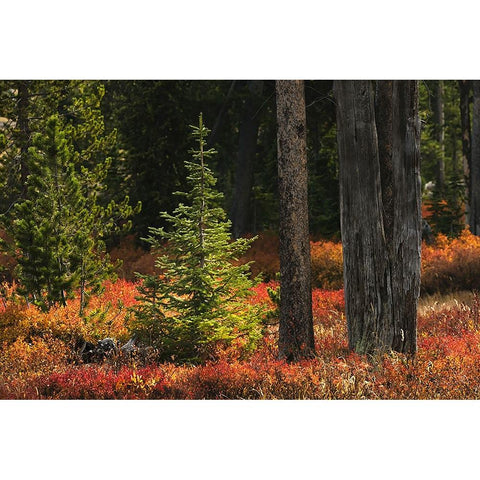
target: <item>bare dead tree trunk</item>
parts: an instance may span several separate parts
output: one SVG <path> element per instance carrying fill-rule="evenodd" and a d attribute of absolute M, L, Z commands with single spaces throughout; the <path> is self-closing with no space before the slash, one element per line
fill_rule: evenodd
<path fill-rule="evenodd" d="M 460 98 L 460 109 L 462 138 L 462 159 L 465 184 L 465 192 L 466 204 L 465 209 L 467 217 L 466 223 L 469 223 L 470 199 L 471 186 L 470 183 L 471 157 L 471 131 L 470 108 L 470 103 L 471 81 L 467 80 L 461 80 L 457 83 L 459 84 Z"/>
<path fill-rule="evenodd" d="M 349 346 L 359 353 L 390 350 L 412 353 L 416 352 L 416 312 L 419 292 L 421 221 L 420 202 L 418 88 L 417 82 L 377 81 L 377 122 L 375 118 L 372 81 L 335 81 L 334 88 L 337 104 L 337 131 L 340 166 L 341 225 L 344 262 L 344 280 Z"/>
<path fill-rule="evenodd" d="M 334 81 L 334 89 L 337 105 L 337 127 L 339 162 L 341 225 L 344 265 L 344 285 L 349 347 L 359 353 L 369 353 L 389 343 L 390 333 L 391 306 L 390 275 L 385 253 L 386 245 L 383 224 L 383 210 L 377 133 L 375 123 L 373 87 L 370 81 Z"/>
<path fill-rule="evenodd" d="M 469 223 L 471 232 L 476 235 L 480 235 L 480 80 L 472 80 L 473 92 L 473 110 L 472 114 L 473 118 L 471 146 L 471 158 L 470 181 L 470 208 Z"/>
<path fill-rule="evenodd" d="M 306 119 L 304 89 L 304 81 L 276 81 L 276 87 L 278 132 L 277 137 L 280 212 L 280 270 L 281 280 L 279 346 L 279 357 L 291 362 L 315 355 L 312 313 L 310 246 L 309 239 L 307 185 Z"/>
<path fill-rule="evenodd" d="M 417 309 L 420 289 L 421 247 L 421 188 L 420 165 L 420 122 L 418 112 L 418 81 L 395 81 L 393 91 L 393 152 L 392 156 L 394 171 L 393 182 L 394 202 L 393 249 L 389 249 L 392 277 L 392 292 L 393 336 L 392 349 L 404 353 L 415 353 L 417 346 Z"/>
<path fill-rule="evenodd" d="M 253 163 L 255 159 L 259 124 L 259 119 L 258 110 L 261 104 L 261 96 L 263 89 L 263 81 L 259 80 L 248 81 L 249 95 L 245 102 L 244 110 L 239 132 L 239 146 L 235 171 L 235 179 L 231 217 L 233 229 L 233 234 L 234 238 L 238 238 L 247 232 L 250 206 L 250 201 L 253 179 Z"/>

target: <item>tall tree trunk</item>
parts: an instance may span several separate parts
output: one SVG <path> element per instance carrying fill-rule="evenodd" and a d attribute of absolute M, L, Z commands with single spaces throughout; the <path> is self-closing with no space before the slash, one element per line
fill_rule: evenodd
<path fill-rule="evenodd" d="M 470 103 L 471 81 L 467 80 L 459 80 L 460 102 L 461 127 L 462 133 L 462 159 L 466 191 L 465 193 L 466 203 L 465 209 L 467 217 L 467 223 L 469 223 L 470 199 L 471 186 L 470 183 L 471 157 L 471 132 L 470 109 Z"/>
<path fill-rule="evenodd" d="M 433 120 L 435 128 L 434 133 L 435 131 L 434 137 L 439 146 L 439 158 L 437 159 L 436 172 L 436 185 L 437 191 L 441 193 L 443 198 L 445 187 L 445 149 L 444 113 L 443 86 L 442 79 L 435 82 L 435 86 L 433 102 Z"/>
<path fill-rule="evenodd" d="M 480 235 L 480 80 L 472 81 L 473 91 L 473 120 L 472 131 L 471 154 L 470 187 L 470 208 L 469 223 L 471 232 L 476 235 Z"/>
<path fill-rule="evenodd" d="M 276 87 L 278 132 L 277 137 L 280 215 L 280 270 L 281 280 L 279 346 L 279 357 L 291 362 L 315 355 L 312 312 L 310 247 L 309 238 L 307 186 L 308 182 L 306 140 L 306 119 L 304 89 L 304 81 L 276 81 Z"/>
<path fill-rule="evenodd" d="M 234 79 L 230 85 L 229 89 L 226 96 L 221 108 L 217 116 L 213 127 L 209 135 L 207 143 L 210 145 L 214 145 L 221 123 L 222 125 L 223 118 L 226 111 L 236 85 L 236 81 Z"/>
<path fill-rule="evenodd" d="M 419 94 L 417 81 L 395 81 L 393 91 L 393 160 L 394 174 L 393 178 L 394 204 L 393 249 L 389 250 L 392 276 L 393 323 L 394 327 L 392 349 L 406 353 L 416 353 L 417 308 L 420 291 L 421 243 L 421 188 L 420 165 L 420 121 L 418 113 Z"/>
<path fill-rule="evenodd" d="M 263 89 L 263 81 L 259 80 L 248 81 L 249 95 L 245 102 L 244 110 L 239 132 L 239 145 L 235 173 L 235 179 L 231 217 L 233 226 L 233 237 L 237 238 L 246 233 L 248 228 L 250 200 L 253 180 L 253 164 L 256 152 L 259 122 L 258 110 L 261 104 L 261 97 Z"/>
<path fill-rule="evenodd" d="M 393 183 L 394 171 L 392 155 L 393 145 L 393 86 L 394 82 L 390 80 L 377 81 L 376 86 L 375 106 L 376 108 L 375 112 L 377 133 L 381 184 L 383 211 L 384 229 L 387 248 L 393 251 L 394 198 Z"/>
<path fill-rule="evenodd" d="M 349 347 L 359 353 L 370 353 L 382 345 L 388 345 L 391 334 L 390 330 L 391 308 L 390 273 L 386 259 L 386 244 L 383 223 L 383 212 L 377 132 L 375 122 L 373 89 L 370 81 L 334 81 L 334 89 L 337 105 L 337 125 L 339 165 L 341 225 L 344 265 L 344 285 Z"/>
<path fill-rule="evenodd" d="M 416 313 L 419 290 L 420 260 L 420 200 L 418 91 L 417 82 L 377 81 L 377 123 L 375 119 L 372 81 L 335 81 L 334 88 L 337 104 L 337 130 L 340 166 L 341 225 L 344 262 L 344 280 L 349 346 L 359 353 L 390 350 L 413 353 L 416 349 Z"/>

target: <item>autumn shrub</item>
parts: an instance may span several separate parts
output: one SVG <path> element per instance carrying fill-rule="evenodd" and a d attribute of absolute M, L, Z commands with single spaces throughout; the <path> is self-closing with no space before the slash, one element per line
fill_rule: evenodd
<path fill-rule="evenodd" d="M 418 317 L 418 352 L 415 357 L 393 352 L 367 356 L 354 354 L 348 349 L 343 292 L 315 289 L 312 298 L 317 356 L 313 359 L 291 364 L 277 359 L 278 325 L 272 325 L 254 353 L 247 359 L 242 357 L 241 339 L 216 353 L 216 359 L 197 366 L 170 363 L 142 363 L 135 357 L 127 361 L 88 365 L 72 362 L 67 332 L 78 328 L 73 317 L 70 325 L 59 312 L 52 312 L 49 316 L 19 302 L 7 301 L 7 307 L 0 305 L 2 344 L 0 350 L 0 398 L 81 399 L 480 399 L 480 297 L 476 294 L 423 298 Z M 125 306 L 134 304 L 134 286 L 129 281 L 106 285 L 103 297 L 92 299 L 91 306 L 98 308 L 110 303 L 111 307 L 107 315 L 113 328 L 109 330 L 103 322 L 98 323 L 96 331 L 121 333 L 127 318 L 123 317 L 125 311 L 115 301 L 120 299 Z M 277 281 L 253 287 L 254 295 L 247 301 L 261 303 L 270 308 L 275 307 L 266 290 L 278 286 Z M 29 330 L 26 323 L 32 323 L 35 330 Z"/>
<path fill-rule="evenodd" d="M 458 238 L 449 239 L 443 235 L 438 235 L 433 245 L 422 245 L 422 272 L 421 283 L 422 293 L 447 292 L 462 290 L 473 290 L 480 289 L 480 237 L 471 234 L 468 230 L 464 230 Z"/>
<path fill-rule="evenodd" d="M 341 243 L 328 241 L 311 242 L 312 285 L 318 288 L 335 290 L 343 288 L 343 265 L 342 248 Z"/>
<path fill-rule="evenodd" d="M 422 246 L 421 275 L 421 289 L 422 295 L 426 294 L 455 292 L 462 290 L 480 290 L 480 237 L 471 234 L 468 230 L 464 230 L 457 238 L 449 238 L 441 234 L 437 236 L 435 242 L 429 245 L 424 242 Z M 343 263 L 341 243 L 328 241 L 311 242 L 312 283 L 315 288 L 336 290 L 343 288 Z M 276 279 L 279 271 L 278 246 L 278 236 L 270 231 L 260 235 L 242 260 L 255 262 L 252 266 L 252 271 L 257 274 L 262 272 L 266 280 Z"/>
<path fill-rule="evenodd" d="M 342 288 L 343 284 L 343 267 L 342 248 L 340 242 L 322 241 L 310 242 L 311 252 L 312 278 L 312 283 L 314 287 L 333 290 Z M 262 232 L 253 243 L 249 251 L 242 257 L 241 261 L 253 261 L 251 268 L 253 275 L 261 274 L 265 282 L 276 279 L 280 270 L 279 253 L 279 243 L 278 234 L 271 232 Z"/>
<path fill-rule="evenodd" d="M 24 398 L 27 394 L 27 386 L 31 383 L 34 378 L 52 373 L 67 366 L 69 362 L 71 353 L 65 344 L 61 341 L 52 337 L 34 338 L 28 341 L 24 337 L 19 337 L 12 343 L 3 343 L 0 347 L 0 398 Z"/>
<path fill-rule="evenodd" d="M 14 296 L 0 306 L 0 343 L 12 344 L 17 338 L 24 338 L 29 341 L 35 338 L 41 338 L 52 337 L 64 342 L 68 347 L 74 349 L 82 340 L 94 341 L 107 337 L 113 337 L 121 341 L 126 341 L 129 337 L 127 326 L 130 307 L 135 304 L 135 285 L 122 280 L 115 282 L 105 282 L 103 294 L 93 296 L 83 318 L 78 313 L 79 299 L 68 300 L 65 307 L 57 306 L 51 308 L 48 312 L 44 312 L 35 306 L 26 304 L 22 298 Z"/>

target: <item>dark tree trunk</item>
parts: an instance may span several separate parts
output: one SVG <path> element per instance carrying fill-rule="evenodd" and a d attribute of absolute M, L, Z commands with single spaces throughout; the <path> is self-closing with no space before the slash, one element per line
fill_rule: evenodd
<path fill-rule="evenodd" d="M 227 109 L 227 107 L 230 102 L 233 92 L 235 88 L 236 82 L 237 81 L 233 80 L 230 85 L 229 89 L 226 96 L 221 108 L 216 118 L 214 125 L 208 138 L 208 144 L 213 146 L 216 140 L 217 135 L 223 120 L 224 115 Z"/>
<path fill-rule="evenodd" d="M 306 121 L 304 87 L 303 81 L 276 81 L 276 88 L 278 132 L 277 136 L 280 218 L 279 232 L 280 236 L 280 270 L 281 280 L 279 346 L 279 357 L 291 362 L 315 355 L 312 312 L 310 251 L 308 218 L 307 182 Z"/>
<path fill-rule="evenodd" d="M 436 188 L 443 196 L 445 189 L 445 163 L 444 154 L 445 150 L 444 141 L 445 136 L 444 129 L 444 113 L 443 90 L 443 80 L 439 80 L 435 82 L 435 87 L 433 99 L 433 111 L 434 133 L 434 137 L 439 146 L 440 155 L 437 160 L 436 171 Z"/>
<path fill-rule="evenodd" d="M 344 262 L 344 280 L 349 346 L 360 354 L 389 350 L 414 353 L 416 349 L 416 313 L 419 290 L 420 260 L 420 211 L 418 95 L 417 82 L 377 82 L 377 123 L 375 119 L 372 81 L 336 81 L 334 87 L 337 104 L 337 130 L 340 166 L 341 225 Z"/>
<path fill-rule="evenodd" d="M 393 180 L 394 204 L 393 249 L 389 249 L 392 276 L 393 328 L 393 338 L 392 349 L 404 353 L 416 353 L 417 308 L 420 291 L 421 243 L 421 188 L 420 165 L 420 122 L 418 112 L 418 81 L 395 81 L 393 91 L 393 152 L 392 156 L 394 172 Z"/>
<path fill-rule="evenodd" d="M 467 204 L 465 208 L 467 216 L 467 223 L 469 223 L 470 197 L 471 188 L 470 183 L 471 157 L 471 132 L 470 109 L 470 103 L 471 81 L 467 80 L 459 80 L 460 102 L 461 127 L 462 133 L 462 160 L 466 189 L 465 196 Z"/>
<path fill-rule="evenodd" d="M 252 189 L 253 177 L 253 165 L 256 152 L 259 123 L 258 110 L 261 104 L 261 96 L 263 88 L 263 81 L 257 80 L 248 82 L 249 95 L 245 102 L 244 110 L 239 132 L 239 146 L 235 171 L 235 179 L 231 217 L 233 229 L 233 235 L 236 239 L 247 232 L 250 208 L 250 198 Z"/>
<path fill-rule="evenodd" d="M 392 154 L 393 130 L 393 81 L 377 81 L 376 90 L 376 109 L 375 113 L 377 130 L 378 146 L 382 196 L 384 227 L 387 248 L 393 249 L 394 198 L 393 183 L 394 172 Z"/>
<path fill-rule="evenodd" d="M 470 194 L 470 208 L 469 223 L 471 232 L 476 235 L 480 235 L 480 80 L 472 81 L 473 91 L 473 110 L 472 114 L 473 118 L 471 146 Z"/>
<path fill-rule="evenodd" d="M 359 353 L 369 353 L 384 345 L 388 345 L 391 335 L 390 329 L 391 309 L 390 274 L 385 254 L 386 246 L 383 224 L 383 210 L 377 133 L 375 123 L 373 88 L 370 81 L 335 81 L 334 89 L 337 105 L 337 125 L 339 165 L 341 225 L 344 265 L 344 284 L 349 347 Z"/>

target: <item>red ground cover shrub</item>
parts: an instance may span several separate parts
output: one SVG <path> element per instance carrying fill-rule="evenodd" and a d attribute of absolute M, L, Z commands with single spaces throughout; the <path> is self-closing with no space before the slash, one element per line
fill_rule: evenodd
<path fill-rule="evenodd" d="M 262 345 L 252 356 L 242 361 L 242 341 L 217 353 L 217 360 L 198 366 L 167 364 L 141 364 L 139 360 L 91 365 L 75 364 L 72 360 L 72 346 L 77 338 L 96 339 L 107 336 L 128 339 L 129 306 L 136 304 L 134 283 L 123 280 L 106 284 L 104 293 L 91 299 L 87 310 L 88 322 L 78 316 L 78 300 L 70 300 L 66 308 L 55 308 L 46 314 L 15 297 L 12 289 L 5 289 L 0 300 L 0 398 L 167 399 L 401 399 L 440 398 L 448 399 L 480 398 L 480 299 L 475 294 L 463 297 L 463 303 L 451 296 L 444 302 L 432 299 L 420 308 L 418 323 L 418 354 L 414 357 L 395 353 L 372 356 L 361 356 L 351 353 L 347 347 L 347 333 L 342 290 L 314 290 L 312 300 L 317 358 L 291 365 L 278 360 L 276 343 L 278 327 L 274 320 L 268 327 Z M 461 271 L 460 262 L 475 256 L 480 243 L 467 232 L 458 239 L 450 240 L 440 237 L 437 244 L 425 250 L 423 269 L 450 267 L 450 271 Z M 274 312 L 276 307 L 268 295 L 268 288 L 274 289 L 279 285 L 275 280 L 254 287 L 254 296 L 248 301 L 265 304 Z"/>

